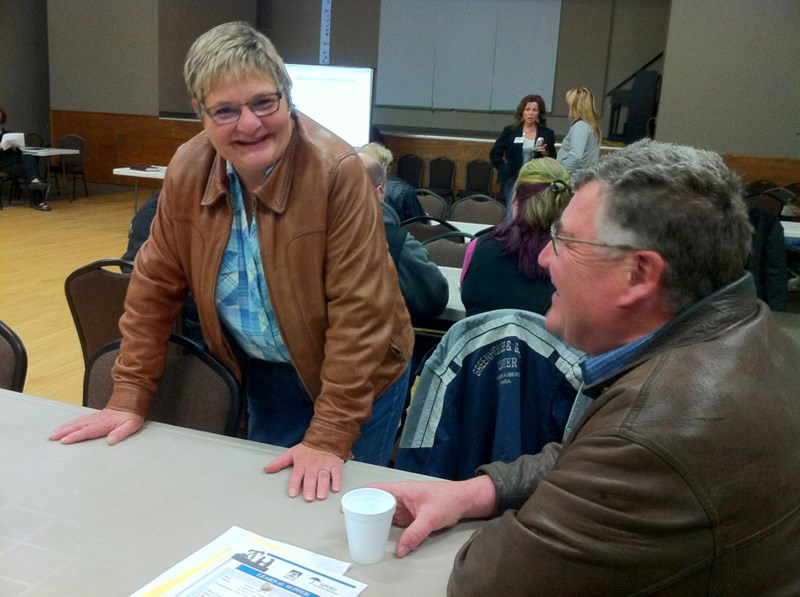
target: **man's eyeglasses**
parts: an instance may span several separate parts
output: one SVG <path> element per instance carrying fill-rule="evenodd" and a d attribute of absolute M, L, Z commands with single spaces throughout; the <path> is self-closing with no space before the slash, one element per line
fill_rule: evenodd
<path fill-rule="evenodd" d="M 257 117 L 266 117 L 276 112 L 279 108 L 283 93 L 277 92 L 276 93 L 265 95 L 250 101 L 239 104 L 226 104 L 210 107 L 206 107 L 201 104 L 201 109 L 205 113 L 218 125 L 228 125 L 237 123 L 240 119 L 244 106 L 246 106 Z"/>
<path fill-rule="evenodd" d="M 550 230 L 551 240 L 555 255 L 559 255 L 560 243 L 576 243 L 628 251 L 633 251 L 642 250 L 637 247 L 625 244 L 614 244 L 591 240 L 580 239 L 559 235 L 560 223 L 552 223 Z"/>

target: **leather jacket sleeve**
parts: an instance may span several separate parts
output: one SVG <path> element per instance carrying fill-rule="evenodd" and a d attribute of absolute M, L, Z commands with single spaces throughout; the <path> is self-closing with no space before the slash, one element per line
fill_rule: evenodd
<path fill-rule="evenodd" d="M 523 502 L 519 510 L 509 509 L 476 531 L 457 556 L 447 593 L 461 596 L 495 594 L 536 594 L 593 595 L 628 594 L 657 588 L 659 579 L 666 581 L 675 575 L 692 574 L 686 568 L 687 553 L 712 553 L 713 538 L 701 496 L 696 494 L 689 479 L 684 479 L 653 448 L 618 434 L 599 433 L 577 440 L 556 462 L 558 444 L 549 444 L 541 454 L 523 458 L 515 464 L 483 466 L 498 487 L 498 512 Z M 697 567 L 708 564 L 699 559 Z"/>

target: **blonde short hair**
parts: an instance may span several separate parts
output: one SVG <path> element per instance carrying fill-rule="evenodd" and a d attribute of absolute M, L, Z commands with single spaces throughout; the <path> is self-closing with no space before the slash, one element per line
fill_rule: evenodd
<path fill-rule="evenodd" d="M 282 59 L 269 39 L 246 22 L 229 22 L 215 27 L 198 37 L 189 49 L 184 67 L 184 78 L 191 98 L 203 105 L 206 95 L 218 81 L 247 76 L 268 76 L 275 82 L 291 110 L 291 89 L 292 83 Z"/>
<path fill-rule="evenodd" d="M 387 147 L 375 142 L 371 142 L 357 149 L 357 153 L 361 154 L 365 154 L 373 158 L 387 170 L 393 161 L 393 154 Z"/>

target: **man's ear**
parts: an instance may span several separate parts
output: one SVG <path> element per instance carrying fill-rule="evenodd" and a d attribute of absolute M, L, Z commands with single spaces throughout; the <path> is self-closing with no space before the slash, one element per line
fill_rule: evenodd
<path fill-rule="evenodd" d="M 631 262 L 627 271 L 627 290 L 621 298 L 622 304 L 629 306 L 649 300 L 660 299 L 664 273 L 666 265 L 661 255 L 653 251 L 635 251 L 630 256 Z"/>

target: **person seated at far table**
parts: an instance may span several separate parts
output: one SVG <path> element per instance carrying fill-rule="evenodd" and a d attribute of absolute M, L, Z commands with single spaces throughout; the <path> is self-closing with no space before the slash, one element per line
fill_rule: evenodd
<path fill-rule="evenodd" d="M 578 178 L 576 194 L 553 229 L 551 242 L 538 259 L 549 270 L 556 290 L 545 327 L 590 356 L 582 364 L 585 399 L 577 398 L 563 442 L 547 444 L 539 454 L 479 467 L 479 476 L 464 482 L 375 483 L 398 498 L 395 523 L 408 527 L 397 542 L 396 555 L 405 556 L 432 532 L 467 518 L 488 518 L 457 555 L 447 591 L 453 595 L 645 595 L 800 595 L 800 389 L 800 347 L 776 322 L 767 306 L 757 300 L 753 279 L 746 269 L 752 237 L 739 179 L 713 152 L 644 140 L 602 159 Z"/>
<path fill-rule="evenodd" d="M 46 192 L 48 184 L 40 181 L 38 161 L 35 156 L 22 153 L 19 147 L 13 146 L 6 149 L 0 149 L 0 171 L 4 172 L 14 178 L 22 178 L 26 181 L 29 193 L 30 204 L 32 208 L 41 211 L 52 211 L 46 200 Z M 0 139 L 7 131 L 5 125 L 7 118 L 5 110 L 0 109 Z"/>
<path fill-rule="evenodd" d="M 382 212 L 389 252 L 396 267 L 401 291 L 412 319 L 435 317 L 445 310 L 449 297 L 449 287 L 446 279 L 436 264 L 430 261 L 426 250 L 409 232 L 401 228 L 399 219 L 392 207 L 387 204 L 384 195 L 384 187 L 387 177 L 385 167 L 367 153 L 358 153 L 368 173 Z"/>
<path fill-rule="evenodd" d="M 394 209 L 401 223 L 413 217 L 426 215 L 416 195 L 416 189 L 399 177 L 389 174 L 389 168 L 394 159 L 391 151 L 380 143 L 370 142 L 357 150 L 359 154 L 369 155 L 383 166 L 386 172 L 386 182 L 383 189 L 384 201 Z"/>
<path fill-rule="evenodd" d="M 540 158 L 526 163 L 521 168 L 512 195 L 511 208 L 512 218 L 497 225 L 470 242 L 465 256 L 461 279 L 461 297 L 467 316 L 498 309 L 512 308 L 535 312 L 544 315 L 550 306 L 553 289 L 548 270 L 537 263 L 539 254 L 550 241 L 550 227 L 560 216 L 570 199 L 571 180 L 566 170 L 554 158 Z"/>

